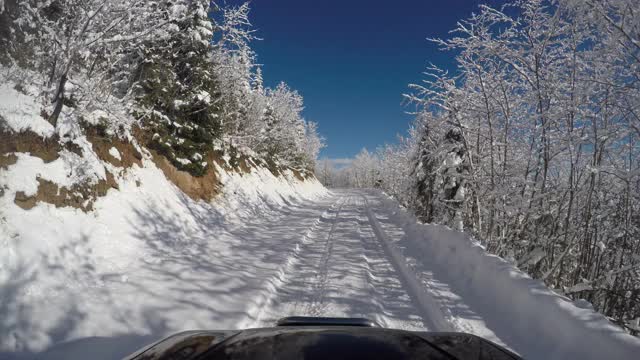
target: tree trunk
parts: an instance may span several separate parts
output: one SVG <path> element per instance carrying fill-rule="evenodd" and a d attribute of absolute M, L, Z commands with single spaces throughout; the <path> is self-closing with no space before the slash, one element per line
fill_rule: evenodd
<path fill-rule="evenodd" d="M 64 104 L 64 89 L 66 84 L 67 78 L 67 73 L 65 72 L 61 77 L 59 82 L 57 92 L 56 90 L 56 95 L 53 100 L 55 104 L 54 110 L 48 120 L 55 128 L 57 125 L 57 121 L 61 112 L 62 108 Z"/>

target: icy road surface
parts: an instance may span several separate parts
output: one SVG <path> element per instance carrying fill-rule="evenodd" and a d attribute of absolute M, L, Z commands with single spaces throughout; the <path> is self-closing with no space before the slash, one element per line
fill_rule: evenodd
<path fill-rule="evenodd" d="M 173 188 L 159 183 L 150 192 L 127 186 L 98 202 L 95 213 L 87 214 L 40 205 L 27 216 L 10 218 L 12 224 L 26 230 L 14 244 L 11 272 L 0 285 L 0 359 L 84 359 L 116 359 L 157 338 L 186 329 L 232 329 L 273 325 L 278 318 L 291 315 L 368 317 L 387 327 L 414 330 L 471 332 L 503 345 L 530 359 L 630 359 L 640 351 L 640 343 L 591 310 L 578 308 L 569 300 L 554 293 L 499 258 L 486 254 L 477 242 L 441 226 L 422 225 L 385 195 L 373 190 L 339 190 L 307 197 L 278 195 L 279 201 L 243 204 L 243 208 L 257 207 L 241 216 L 202 202 L 193 202 Z M 147 184 L 159 176 L 148 173 Z M 37 219 L 56 218 L 50 222 Z"/>

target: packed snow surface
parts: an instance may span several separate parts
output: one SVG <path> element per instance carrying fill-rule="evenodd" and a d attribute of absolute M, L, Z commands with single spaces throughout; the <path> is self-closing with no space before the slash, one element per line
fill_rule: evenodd
<path fill-rule="evenodd" d="M 640 350 L 640 341 L 622 332 L 593 310 L 579 308 L 497 257 L 488 255 L 477 243 L 460 233 L 441 226 L 422 225 L 382 193 L 371 190 L 339 190 L 328 192 L 315 181 L 299 182 L 271 176 L 267 171 L 256 170 L 250 175 L 224 174 L 225 194 L 211 204 L 192 201 L 165 180 L 159 170 L 148 164 L 121 178 L 122 188 L 97 201 L 92 213 L 40 204 L 30 211 L 21 210 L 3 196 L 0 209 L 5 209 L 0 272 L 0 358 L 84 359 L 116 359 L 162 336 L 186 329 L 232 329 L 273 325 L 276 319 L 290 315 L 365 316 L 387 327 L 414 330 L 471 332 L 503 345 L 530 359 L 632 359 Z"/>

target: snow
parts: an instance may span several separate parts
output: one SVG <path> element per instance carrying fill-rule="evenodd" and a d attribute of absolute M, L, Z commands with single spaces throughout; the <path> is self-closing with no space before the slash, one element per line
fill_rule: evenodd
<path fill-rule="evenodd" d="M 16 191 L 37 189 L 36 176 L 40 175 L 63 185 L 73 182 L 61 176 L 70 169 L 64 164 L 68 156 L 44 165 L 41 160 L 26 154 L 18 154 L 18 162 L 0 173 L 0 183 L 7 187 L 0 201 L 0 245 L 0 359 L 28 357 L 42 351 L 41 358 L 85 358 L 90 354 L 107 358 L 118 358 L 159 337 L 187 328 L 237 327 L 249 305 L 245 300 L 259 297 L 269 269 L 277 266 L 268 244 L 281 236 L 277 233 L 264 231 L 270 224 L 278 224 L 294 206 L 300 206 L 301 211 L 326 194 L 326 190 L 316 181 L 300 182 L 290 173 L 276 179 L 268 170 L 256 170 L 251 174 L 220 173 L 225 192 L 211 204 L 191 200 L 165 178 L 151 161 L 144 159 L 142 168 L 135 166 L 118 177 L 120 191 L 112 190 L 94 204 L 95 211 L 87 213 L 71 208 L 59 208 L 43 203 L 26 212 L 12 203 Z M 260 249 L 272 255 L 264 259 L 256 252 Z"/>
<path fill-rule="evenodd" d="M 60 154 L 60 158 L 46 164 L 42 159 L 23 153 L 16 153 L 18 160 L 16 164 L 10 167 L 5 171 L 0 172 L 0 183 L 7 187 L 7 194 L 13 194 L 19 191 L 23 191 L 28 197 L 37 194 L 38 184 L 37 178 L 50 181 L 62 187 L 71 187 L 76 184 L 84 183 L 95 184 L 98 180 L 105 179 L 106 175 L 104 167 L 87 159 L 64 149 Z"/>
<path fill-rule="evenodd" d="M 546 255 L 546 253 L 542 247 L 536 247 L 530 252 L 520 261 L 520 265 L 535 264 L 536 264 L 543 259 Z"/>
<path fill-rule="evenodd" d="M 200 90 L 195 96 L 196 100 L 202 102 L 207 103 L 205 104 L 210 104 L 211 100 L 211 96 L 209 92 L 202 90 Z"/>
<path fill-rule="evenodd" d="M 584 282 L 575 285 L 569 288 L 566 292 L 569 293 L 578 292 L 587 290 L 591 290 L 592 288 L 591 284 L 587 283 L 589 282 Z"/>
<path fill-rule="evenodd" d="M 109 154 L 113 157 L 120 161 L 121 160 L 121 156 L 119 152 L 115 147 L 111 147 L 109 150 Z"/>
<path fill-rule="evenodd" d="M 446 155 L 446 157 L 444 161 L 444 166 L 447 168 L 454 168 L 461 164 L 463 160 L 462 159 L 462 158 L 455 153 L 451 152 Z"/>
<path fill-rule="evenodd" d="M 43 137 L 48 137 L 54 135 L 54 127 L 40 116 L 40 107 L 34 96 L 26 95 L 15 89 L 15 84 L 12 82 L 6 82 L 0 85 L 0 122 L 4 119 L 9 127 L 15 132 L 30 130 Z"/>
<path fill-rule="evenodd" d="M 180 163 L 180 164 L 185 165 L 191 164 L 191 161 L 189 159 L 176 157 L 175 160 Z"/>
<path fill-rule="evenodd" d="M 460 233 L 441 226 L 420 224 L 390 199 L 375 191 L 350 190 L 334 192 L 333 204 L 322 212 L 319 219 L 293 248 L 282 270 L 272 282 L 273 291 L 267 299 L 257 303 L 254 311 L 256 319 L 242 324 L 246 326 L 270 326 L 278 317 L 295 314 L 311 315 L 366 316 L 385 326 L 412 330 L 459 331 L 476 334 L 507 347 L 529 359 L 600 359 L 604 358 L 631 359 L 640 348 L 640 341 L 626 334 L 582 302 L 574 304 L 568 299 L 554 293 L 501 259 L 487 254 L 479 243 Z"/>
<path fill-rule="evenodd" d="M 120 188 L 97 201 L 93 214 L 41 203 L 28 212 L 16 207 L 10 195 L 0 198 L 4 219 L 0 221 L 1 236 L 0 269 L 0 358 L 18 359 L 37 352 L 44 358 L 81 358 L 114 359 L 167 334 L 188 329 L 226 329 L 272 325 L 276 318 L 289 315 L 342 315 L 371 317 L 385 326 L 412 330 L 461 331 L 473 333 L 505 345 L 529 359 L 566 359 L 631 358 L 640 348 L 640 341 L 625 334 L 591 309 L 574 306 L 569 300 L 554 293 L 499 258 L 487 254 L 476 241 L 442 226 L 422 225 L 390 199 L 375 191 L 355 190 L 328 192 L 315 181 L 298 182 L 291 173 L 275 178 L 267 169 L 254 169 L 251 174 L 228 173 L 217 167 L 225 192 L 211 204 L 191 200 L 173 186 L 151 162 L 145 159 L 143 168 L 135 167 L 119 179 Z M 19 155 L 19 162 L 7 170 L 12 174 L 36 161 L 31 156 Z"/>
<path fill-rule="evenodd" d="M 398 224 L 388 226 L 389 232 L 397 232 L 397 237 L 390 237 L 395 249 L 405 254 L 408 263 L 413 264 L 413 272 L 426 283 L 430 293 L 440 302 L 442 311 L 455 330 L 471 332 L 507 346 L 528 359 L 600 359 L 604 358 L 633 359 L 640 350 L 640 340 L 627 334 L 612 324 L 602 315 L 590 309 L 584 309 L 574 305 L 572 301 L 546 288 L 542 282 L 532 279 L 499 257 L 488 254 L 478 242 L 461 233 L 453 231 L 443 226 L 418 224 L 413 216 L 408 214 L 389 198 L 384 198 L 377 207 L 372 207 L 381 223 Z"/>
<path fill-rule="evenodd" d="M 148 156 L 125 172 L 99 160 L 89 143 L 62 113 L 58 133 L 74 132 L 73 142 L 82 149 L 83 157 L 63 149 L 59 158 L 48 163 L 30 154 L 17 153 L 17 162 L 0 172 L 0 359 L 44 358 L 49 359 L 117 359 L 165 335 L 188 329 L 229 329 L 272 325 L 277 318 L 289 315 L 366 316 L 388 327 L 416 330 L 469 332 L 499 343 L 530 359 L 631 359 L 640 349 L 640 341 L 616 327 L 584 300 L 573 302 L 532 279 L 502 259 L 488 254 L 477 241 L 443 226 L 421 224 L 391 199 L 374 190 L 344 190 L 329 192 L 315 180 L 298 181 L 291 170 L 276 178 L 268 169 L 255 168 L 248 174 L 229 172 L 214 164 L 219 180 L 223 185 L 221 194 L 210 203 L 190 199 L 164 177 Z M 105 179 L 107 169 L 115 174 L 119 187 L 96 201 L 92 212 L 40 203 L 31 210 L 22 210 L 13 201 L 17 192 L 36 195 L 40 178 L 65 187 Z M 40 117 L 38 101 L 6 84 L 0 86 L 0 113 L 13 131 L 29 129 L 45 137 L 54 134 L 53 126 Z M 521 261 L 533 265 L 545 254 L 536 248 Z M 99 109 L 87 115 L 88 121 L 95 124 L 110 114 Z M 119 160 L 121 153 L 113 146 L 108 153 Z M 590 287 L 585 282 L 568 291 L 580 291 Z M 458 159 L 451 157 L 444 166 L 456 166 Z M 192 161 L 202 161 L 202 154 L 194 154 Z M 608 272 L 606 280 L 612 282 L 616 275 Z M 629 324 L 638 329 L 638 318 Z M 192 160 L 179 158 L 186 165 Z"/>
<path fill-rule="evenodd" d="M 110 118 L 110 116 L 106 111 L 102 110 L 95 110 L 91 112 L 85 117 L 85 119 L 89 124 L 96 125 L 100 124 L 103 121 Z"/>
<path fill-rule="evenodd" d="M 67 94 L 71 93 L 76 89 L 76 85 L 71 82 L 72 81 L 68 81 L 65 83 L 64 90 Z"/>

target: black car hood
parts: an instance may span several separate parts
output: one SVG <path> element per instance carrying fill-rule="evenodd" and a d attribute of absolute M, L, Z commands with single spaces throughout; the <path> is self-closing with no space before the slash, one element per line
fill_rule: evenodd
<path fill-rule="evenodd" d="M 350 359 L 464 359 L 485 360 L 520 359 L 517 355 L 477 336 L 461 333 L 446 333 L 414 332 L 390 329 L 342 326 L 286 326 L 282 327 L 255 329 L 239 331 L 200 331 L 181 333 L 159 342 L 129 358 L 133 360 L 155 360 L 264 359 L 327 359 L 331 360 Z"/>

